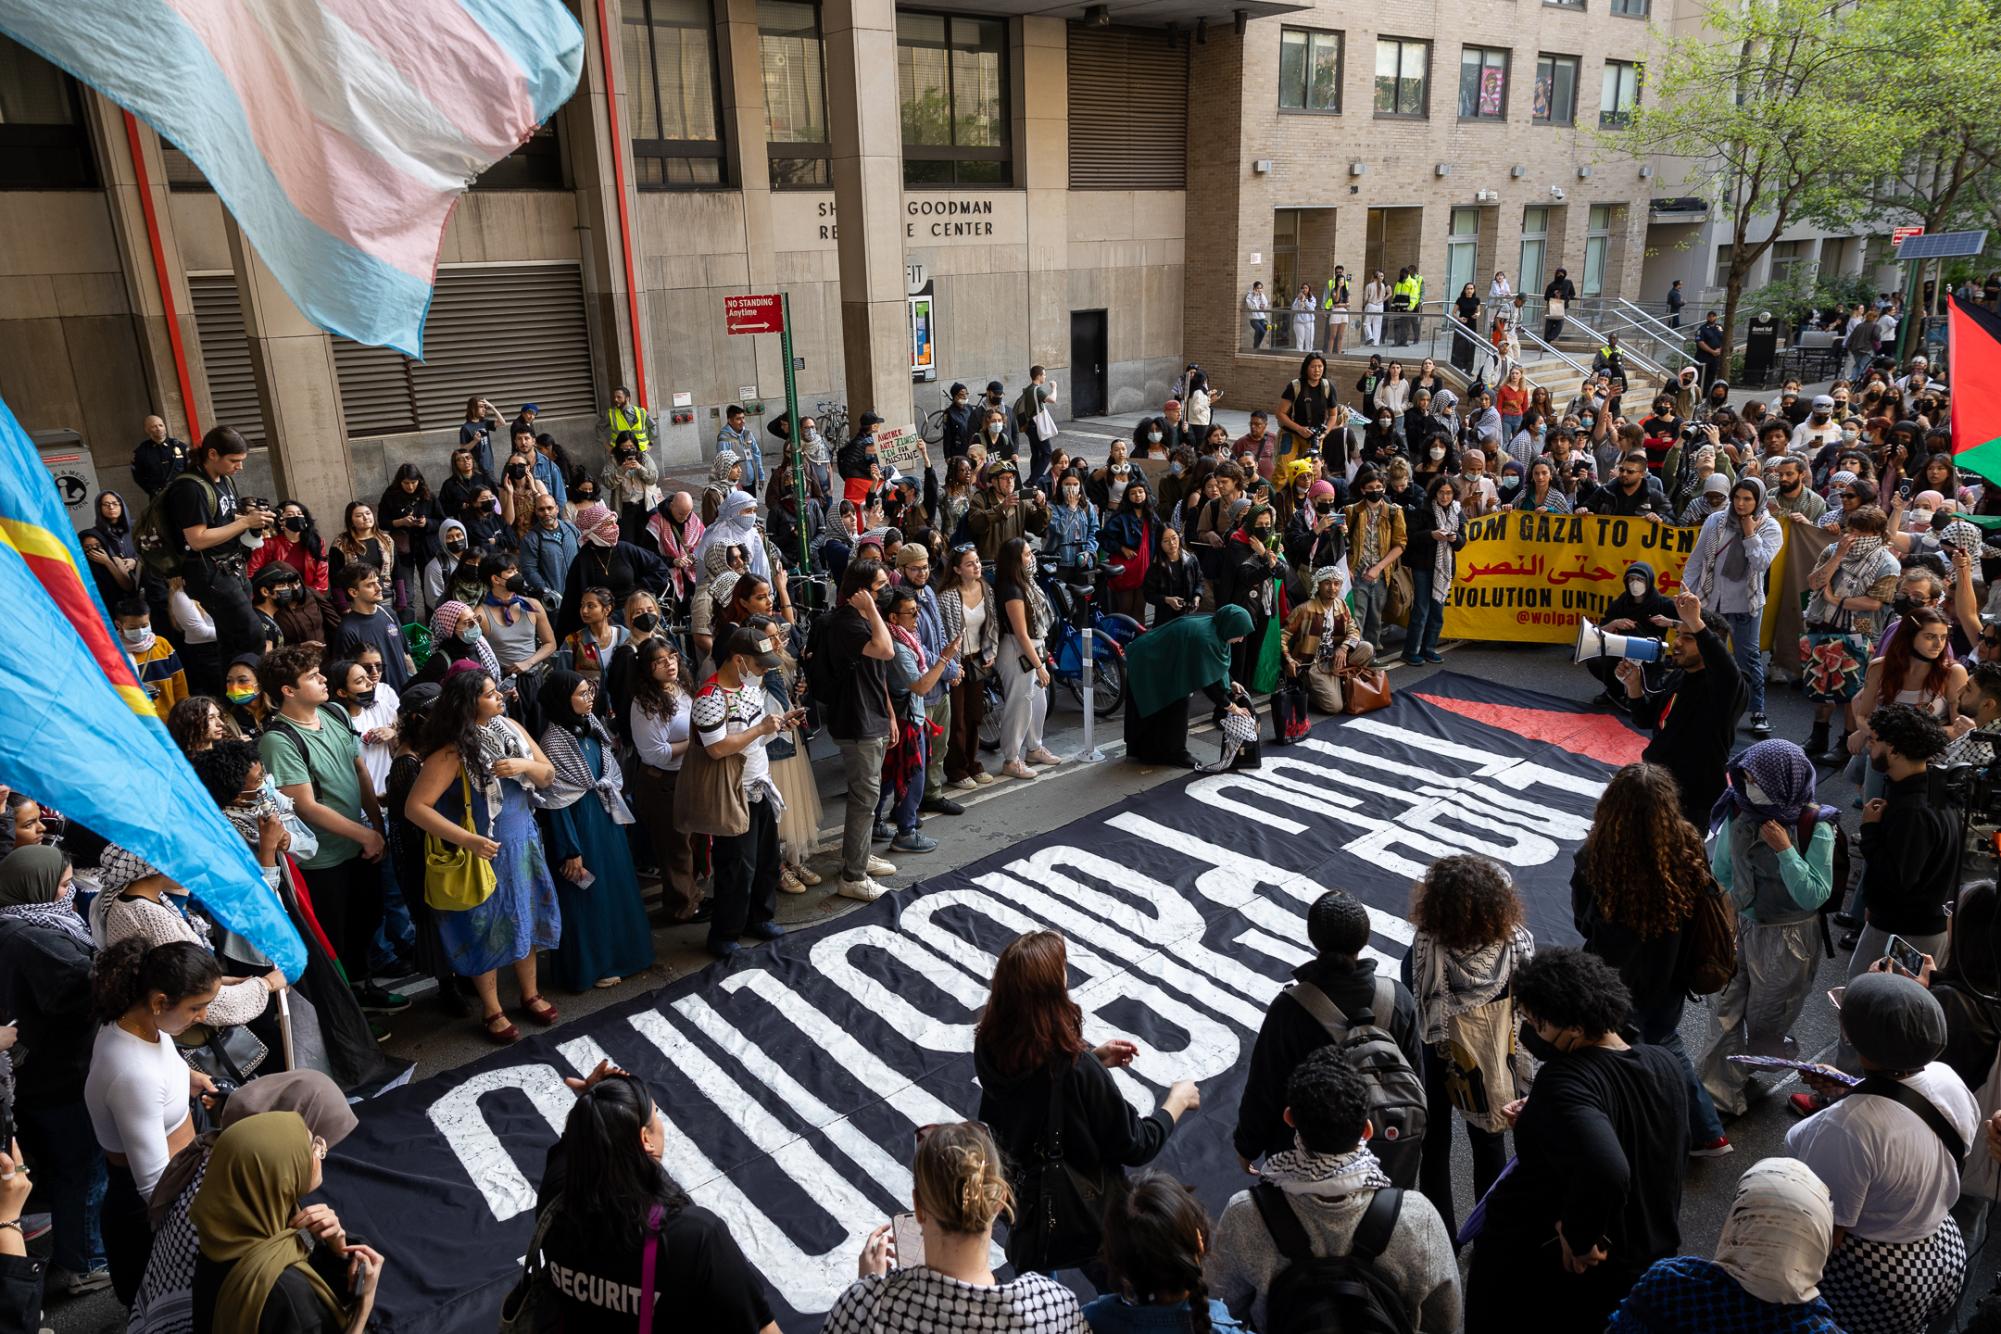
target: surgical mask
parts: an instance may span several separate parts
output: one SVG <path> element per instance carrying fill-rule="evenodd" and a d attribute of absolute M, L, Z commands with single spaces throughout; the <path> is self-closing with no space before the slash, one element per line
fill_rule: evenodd
<path fill-rule="evenodd" d="M 306 599 L 306 592 L 303 585 L 292 585 L 286 587 L 280 592 L 278 600 L 284 605 L 293 606 L 303 604 Z"/>
<path fill-rule="evenodd" d="M 483 638 L 483 633 L 477 621 L 468 618 L 457 630 L 457 637 L 466 644 L 475 644 Z"/>
<path fill-rule="evenodd" d="M 1498 484 L 1501 491 L 1512 491 L 1519 488 L 1522 482 L 1520 477 L 1512 475 L 1503 475 Z"/>
<path fill-rule="evenodd" d="M 150 625 L 121 628 L 120 635 L 125 644 L 140 652 L 150 647 L 155 637 Z"/>
<path fill-rule="evenodd" d="M 1001 432 L 1001 423 L 995 422 L 991 422 L 987 424 L 986 432 L 991 437 L 998 437 Z"/>
<path fill-rule="evenodd" d="M 1595 417 L 1589 414 L 1580 415 L 1579 421 L 1580 427 L 1589 429 L 1595 422 Z"/>
<path fill-rule="evenodd" d="M 657 614 L 650 612 L 643 612 L 633 617 L 631 622 L 632 628 L 643 633 L 650 633 L 659 625 L 660 619 Z"/>
<path fill-rule="evenodd" d="M 1765 791 L 1755 782 L 1747 779 L 1743 794 L 1746 801 L 1752 805 L 1763 808 L 1772 808 L 1775 804 Z"/>
<path fill-rule="evenodd" d="M 1063 496 L 1067 499 L 1075 499 L 1079 494 L 1079 487 L 1074 483 L 1066 483 L 1062 489 Z"/>
<path fill-rule="evenodd" d="M 1148 432 L 1148 439 L 1150 443 L 1158 443 L 1162 441 L 1163 437 L 1163 432 L 1156 430 Z"/>
<path fill-rule="evenodd" d="M 1381 429 L 1387 430 L 1391 428 L 1393 423 L 1393 418 L 1388 416 L 1378 417 L 1377 424 Z"/>
<path fill-rule="evenodd" d="M 354 704 L 363 709 L 372 708 L 376 701 L 377 691 L 374 687 L 357 694 L 351 694 L 350 699 Z"/>
<path fill-rule="evenodd" d="M 1172 475 L 1180 475 L 1184 470 L 1183 465 L 1179 460 L 1171 461 L 1169 470 Z"/>
<path fill-rule="evenodd" d="M 1442 460 L 1446 452 L 1444 448 L 1440 446 L 1432 446 L 1428 452 L 1429 458 L 1435 461 Z"/>
<path fill-rule="evenodd" d="M 247 705 L 251 703 L 257 698 L 258 692 L 253 686 L 239 689 L 225 689 L 225 697 L 231 703 L 237 705 Z"/>
<path fill-rule="evenodd" d="M 1636 599 L 1644 597 L 1648 591 L 1650 585 L 1646 579 L 1637 577 L 1626 580 L 1629 595 Z"/>
<path fill-rule="evenodd" d="M 1911 524 L 1919 528 L 1928 526 L 1933 516 L 1933 511 L 1929 508 L 1922 507 L 1912 509 L 1909 516 Z"/>

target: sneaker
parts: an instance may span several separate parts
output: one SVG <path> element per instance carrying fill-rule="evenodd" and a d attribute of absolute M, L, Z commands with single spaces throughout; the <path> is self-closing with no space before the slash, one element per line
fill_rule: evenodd
<path fill-rule="evenodd" d="M 941 795 L 924 799 L 919 808 L 924 811 L 956 816 L 965 814 L 965 807 L 957 802 Z"/>
<path fill-rule="evenodd" d="M 793 876 L 804 886 L 815 886 L 822 883 L 823 877 L 802 862 L 802 863 L 791 868 Z"/>
<path fill-rule="evenodd" d="M 981 787 L 992 785 L 996 780 L 992 774 L 984 770 L 972 775 L 972 782 Z"/>
<path fill-rule="evenodd" d="M 1792 1115 L 1802 1118 L 1810 1117 L 1829 1105 L 1813 1092 L 1803 1092 L 1790 1095 L 1787 1101 L 1788 1109 Z"/>
<path fill-rule="evenodd" d="M 912 830 L 898 835 L 891 845 L 891 850 L 902 853 L 919 854 L 935 851 L 939 845 L 937 841 L 917 830 Z"/>
<path fill-rule="evenodd" d="M 393 1034 L 392 1030 L 379 1019 L 364 1015 L 365 1019 L 369 1027 L 373 1040 L 379 1043 L 386 1042 Z"/>
<path fill-rule="evenodd" d="M 951 790 L 968 792 L 976 790 L 981 784 L 978 777 L 969 776 L 948 785 Z"/>
<path fill-rule="evenodd" d="M 1762 739 L 1773 735 L 1773 729 L 1766 714 L 1762 712 L 1751 714 L 1750 724 L 1753 735 Z"/>
<path fill-rule="evenodd" d="M 857 900 L 863 902 L 873 902 L 889 890 L 871 877 L 865 876 L 859 880 L 841 879 L 837 892 L 839 896 Z"/>
<path fill-rule="evenodd" d="M 785 928 L 774 921 L 766 921 L 749 924 L 744 934 L 752 938 L 766 941 L 779 939 L 785 935 Z"/>
<path fill-rule="evenodd" d="M 364 1012 L 390 1014 L 399 1013 L 410 1008 L 411 1002 L 402 994 L 388 991 L 376 983 L 368 982 L 353 990 L 359 1006 Z"/>
<path fill-rule="evenodd" d="M 1019 780 L 1029 780 L 1036 777 L 1035 771 L 1020 761 L 1010 761 L 1002 767 L 1001 771 L 1005 776 Z"/>
<path fill-rule="evenodd" d="M 896 830 L 893 824 L 885 820 L 877 820 L 873 826 L 872 842 L 884 842 L 892 840 L 896 834 Z"/>
<path fill-rule="evenodd" d="M 1029 753 L 1025 758 L 1029 764 L 1039 766 L 1053 766 L 1060 765 L 1063 761 L 1057 756 L 1043 747 L 1039 747 Z"/>
<path fill-rule="evenodd" d="M 871 854 L 867 861 L 866 868 L 866 875 L 870 877 L 889 876 L 897 874 L 897 866 L 885 859 Z"/>
<path fill-rule="evenodd" d="M 596 980 L 593 985 L 596 989 L 609 989 L 619 986 L 623 980 L 620 976 L 607 976 Z"/>
<path fill-rule="evenodd" d="M 1694 1158 L 1712 1158 L 1727 1155 L 1734 1151 L 1734 1147 L 1725 1136 L 1719 1136 L 1715 1140 L 1700 1144 L 1691 1144 L 1687 1155 Z"/>
<path fill-rule="evenodd" d="M 1442 664 L 1444 661 L 1443 657 L 1435 651 L 1427 650 L 1421 654 L 1424 663 L 1433 665 Z"/>
<path fill-rule="evenodd" d="M 796 895 L 805 893 L 806 887 L 793 872 L 790 867 L 782 869 L 778 884 L 778 888 L 781 893 Z"/>
<path fill-rule="evenodd" d="M 74 1297 L 101 1290 L 110 1286 L 111 1280 L 108 1268 L 100 1267 L 83 1274 L 63 1273 L 59 1287 L 67 1296 Z"/>

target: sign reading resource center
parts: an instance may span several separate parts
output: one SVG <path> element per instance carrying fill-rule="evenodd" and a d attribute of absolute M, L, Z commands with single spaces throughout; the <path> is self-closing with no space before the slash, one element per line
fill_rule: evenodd
<path fill-rule="evenodd" d="M 900 203 L 905 242 L 919 245 L 1023 244 L 1027 235 L 1026 200 L 1021 192 L 996 191 L 983 193 L 905 194 Z M 805 206 L 786 209 L 775 215 L 780 249 L 807 249 L 824 247 L 839 240 L 839 219 L 834 198 L 830 194 Z"/>

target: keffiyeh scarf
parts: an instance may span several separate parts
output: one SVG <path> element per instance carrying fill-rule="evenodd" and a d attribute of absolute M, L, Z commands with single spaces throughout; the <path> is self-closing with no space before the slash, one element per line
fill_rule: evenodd
<path fill-rule="evenodd" d="M 75 910 L 74 894 L 70 898 L 57 902 L 25 903 L 0 907 L 0 919 L 21 921 L 59 931 L 87 947 L 94 947 L 94 942 L 83 920 Z"/>
<path fill-rule="evenodd" d="M 593 714 L 585 719 L 585 724 L 600 744 L 603 776 L 593 780 L 577 735 L 565 728 L 552 724 L 542 734 L 541 745 L 555 771 L 555 782 L 543 792 L 544 809 L 563 809 L 577 802 L 588 792 L 594 792 L 612 820 L 619 825 L 631 825 L 635 818 L 622 797 L 623 776 L 616 754 L 616 748 L 603 722 Z"/>
<path fill-rule="evenodd" d="M 1446 1042 L 1449 1018 L 1495 1000 L 1507 987 L 1516 968 L 1533 955 L 1533 939 L 1525 928 L 1517 925 L 1509 937 L 1462 955 L 1440 948 L 1428 933 L 1416 933 L 1411 946 L 1412 977 L 1417 1011 L 1426 1044 Z"/>
<path fill-rule="evenodd" d="M 1306 1149 L 1295 1136 L 1295 1148 L 1267 1155 L 1260 1174 L 1263 1179 L 1282 1186 L 1287 1183 L 1317 1188 L 1333 1186 L 1344 1193 L 1391 1188 L 1395 1184 L 1383 1170 L 1373 1152 L 1364 1144 L 1345 1154 L 1314 1153 Z"/>

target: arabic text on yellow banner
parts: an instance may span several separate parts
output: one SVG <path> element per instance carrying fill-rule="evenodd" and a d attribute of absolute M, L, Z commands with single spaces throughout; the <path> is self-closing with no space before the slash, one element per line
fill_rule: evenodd
<path fill-rule="evenodd" d="M 1456 554 L 1454 579 L 1446 606 L 1443 634 L 1449 638 L 1527 642 L 1572 642 L 1582 616 L 1601 622 L 1607 605 L 1622 593 L 1624 571 L 1637 560 L 1654 567 L 1656 587 L 1670 596 L 1680 589 L 1680 576 L 1700 529 L 1657 524 L 1642 518 L 1508 512 L 1484 517 L 1466 523 L 1467 544 Z"/>

